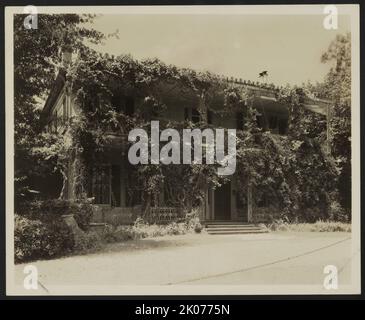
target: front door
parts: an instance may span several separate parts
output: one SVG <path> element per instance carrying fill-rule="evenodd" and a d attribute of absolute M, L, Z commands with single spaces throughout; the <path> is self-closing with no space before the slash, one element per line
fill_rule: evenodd
<path fill-rule="evenodd" d="M 227 183 L 221 186 L 215 190 L 214 197 L 214 216 L 215 220 L 230 220 L 231 218 L 231 184 L 232 183 L 228 182 Z"/>

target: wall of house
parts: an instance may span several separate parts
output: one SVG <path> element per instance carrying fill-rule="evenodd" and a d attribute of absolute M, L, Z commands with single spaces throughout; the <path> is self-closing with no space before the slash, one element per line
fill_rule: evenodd
<path fill-rule="evenodd" d="M 62 90 L 53 107 L 50 112 L 46 126 L 46 129 L 50 132 L 57 132 L 61 133 L 64 128 L 64 123 L 71 118 L 75 116 L 79 113 L 79 108 L 76 102 L 76 96 L 71 92 L 65 84 Z"/>
<path fill-rule="evenodd" d="M 128 178 L 128 165 L 125 153 L 119 148 L 115 147 L 106 152 L 104 162 L 111 166 L 116 165 L 120 166 L 120 191 L 120 196 L 119 211 L 115 207 L 113 215 L 130 215 L 133 210 L 130 206 L 128 210 L 127 195 L 130 182 Z M 176 97 L 167 97 L 165 103 L 169 106 L 161 113 L 151 119 L 156 120 L 166 120 L 179 122 L 184 121 L 187 114 L 192 120 L 192 109 L 197 107 L 198 101 L 190 99 L 176 99 Z M 75 96 L 70 94 L 63 90 L 52 113 L 61 116 L 71 117 L 79 112 L 79 108 L 75 100 Z M 214 113 L 214 109 L 210 117 L 212 126 L 227 128 L 237 128 L 237 123 L 236 114 L 231 115 Z M 245 215 L 241 210 L 248 210 L 248 208 L 238 210 L 236 198 L 239 192 L 235 176 L 233 175 L 231 185 L 231 220 L 243 219 Z M 214 207 L 214 190 L 207 188 L 205 204 L 201 209 L 200 214 L 202 219 L 210 220 L 215 218 Z M 259 102 L 256 106 L 262 110 L 267 109 L 266 115 L 275 115 L 280 119 L 284 119 L 288 116 L 280 110 L 275 110 L 279 107 L 271 102 Z M 143 105 L 141 100 L 136 99 L 134 105 L 134 111 L 144 113 L 147 111 Z M 112 210 L 109 204 L 101 206 L 104 218 L 108 211 L 111 215 Z M 160 206 L 164 206 L 164 192 L 161 192 L 159 202 Z M 69 195 L 71 198 L 74 192 L 70 184 Z M 219 109 L 219 104 L 223 102 L 219 100 L 213 108 Z M 70 175 L 74 174 L 71 166 Z M 106 210 L 107 206 L 110 209 Z"/>

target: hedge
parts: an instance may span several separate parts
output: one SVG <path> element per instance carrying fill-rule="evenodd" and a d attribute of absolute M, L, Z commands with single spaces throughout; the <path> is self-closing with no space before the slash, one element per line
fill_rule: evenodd
<path fill-rule="evenodd" d="M 73 235 L 67 226 L 61 218 L 54 219 L 54 221 L 46 222 L 48 223 L 38 220 L 32 220 L 26 217 L 15 214 L 14 242 L 15 250 L 15 262 L 22 262 L 31 260 L 35 260 L 43 258 L 49 258 L 62 255 L 71 252 L 74 246 L 74 240 Z"/>
<path fill-rule="evenodd" d="M 80 228 L 87 231 L 92 215 L 92 205 L 88 202 L 61 200 L 46 200 L 44 201 L 36 201 L 24 203 L 20 209 L 18 214 L 15 214 L 15 227 L 14 231 L 15 241 L 15 262 L 23 262 L 33 260 L 50 258 L 67 254 L 81 246 L 76 242 L 73 233 L 63 220 L 62 215 L 73 214 Z"/>
<path fill-rule="evenodd" d="M 78 223 L 79 227 L 85 231 L 87 231 L 90 222 L 92 217 L 93 212 L 92 205 L 87 201 L 77 201 L 54 199 L 55 200 L 34 201 L 25 203 L 20 210 L 20 214 L 30 218 L 31 219 L 38 219 L 42 221 L 53 221 L 57 217 L 68 214 L 73 214 L 77 223 Z"/>

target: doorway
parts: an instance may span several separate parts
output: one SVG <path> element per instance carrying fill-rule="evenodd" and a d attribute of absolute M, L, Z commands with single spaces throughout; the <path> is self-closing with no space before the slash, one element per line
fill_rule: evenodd
<path fill-rule="evenodd" d="M 227 183 L 221 186 L 214 191 L 214 219 L 217 220 L 230 220 L 231 218 L 231 182 L 227 182 Z"/>

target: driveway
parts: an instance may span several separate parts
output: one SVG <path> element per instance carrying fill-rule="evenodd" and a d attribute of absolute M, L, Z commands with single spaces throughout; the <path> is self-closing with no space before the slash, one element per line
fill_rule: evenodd
<path fill-rule="evenodd" d="M 244 235 L 217 235 L 199 234 L 165 237 L 111 244 L 101 251 L 96 253 L 46 261 L 39 261 L 30 263 L 37 267 L 40 285 L 36 294 L 80 293 L 87 294 L 117 293 L 122 294 L 140 293 L 136 288 L 145 288 L 145 293 L 151 293 L 148 286 L 183 287 L 186 293 L 202 293 L 207 291 L 194 291 L 196 287 L 215 285 L 211 293 L 217 292 L 216 285 L 223 286 L 228 285 L 243 289 L 255 286 L 269 286 L 274 292 L 276 287 L 287 286 L 306 288 L 310 285 L 322 290 L 324 277 L 323 268 L 327 265 L 335 265 L 338 270 L 339 286 L 351 284 L 351 267 L 354 256 L 351 250 L 351 233 L 309 233 L 275 232 L 270 234 Z M 23 271 L 25 264 L 15 265 L 15 284 L 22 286 L 24 276 Z"/>

